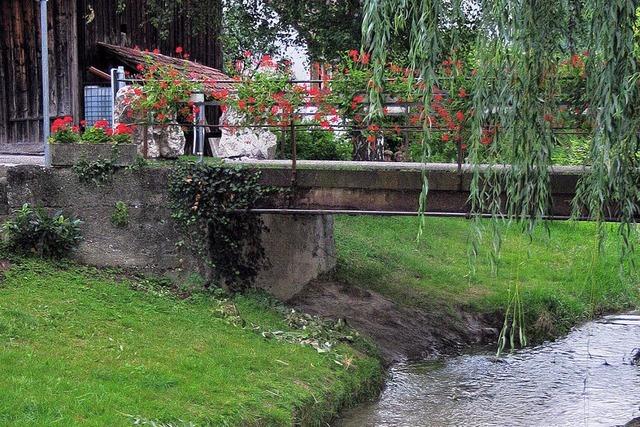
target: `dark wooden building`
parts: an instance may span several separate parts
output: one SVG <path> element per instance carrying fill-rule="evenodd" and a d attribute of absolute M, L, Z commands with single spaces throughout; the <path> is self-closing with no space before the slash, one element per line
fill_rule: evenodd
<path fill-rule="evenodd" d="M 50 75 L 50 109 L 52 117 L 72 115 L 77 122 L 83 118 L 85 109 L 84 86 L 108 83 L 88 71 L 91 66 L 106 72 L 113 66 L 119 65 L 118 61 L 100 48 L 99 42 L 150 49 L 158 48 L 163 52 L 172 53 L 178 45 L 191 55 L 191 59 L 214 68 L 222 68 L 220 33 L 222 11 L 221 0 L 186 0 L 179 11 L 175 1 L 158 16 L 158 0 L 48 0 L 48 12 Z M 42 151 L 41 137 L 42 127 L 40 61 L 39 0 L 0 0 L 0 153 L 30 153 Z M 184 5 L 190 6 L 189 13 L 185 12 Z M 195 20 L 194 13 L 200 18 Z"/>

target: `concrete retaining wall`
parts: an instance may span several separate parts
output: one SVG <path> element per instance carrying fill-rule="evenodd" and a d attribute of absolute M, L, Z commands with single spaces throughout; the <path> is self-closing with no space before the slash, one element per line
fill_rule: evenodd
<path fill-rule="evenodd" d="M 17 209 L 25 203 L 42 206 L 51 210 L 61 209 L 65 214 L 81 219 L 84 241 L 75 255 L 80 262 L 96 266 L 133 268 L 154 274 L 183 274 L 195 269 L 197 264 L 186 250 L 177 248 L 176 244 L 182 238 L 171 216 L 167 191 L 169 170 L 165 168 L 145 169 L 139 171 L 119 170 L 115 175 L 113 181 L 98 188 L 80 183 L 76 175 L 69 169 L 56 169 L 33 166 L 17 166 L 6 169 L 6 201 L 10 210 Z M 263 244 L 271 266 L 258 276 L 258 284 L 280 298 L 288 299 L 312 279 L 335 268 L 335 246 L 333 236 L 333 219 L 329 216 L 298 216 L 264 215 L 264 222 L 270 230 L 263 235 Z M 129 208 L 129 225 L 125 228 L 118 228 L 111 223 L 110 219 L 117 201 L 123 201 Z"/>

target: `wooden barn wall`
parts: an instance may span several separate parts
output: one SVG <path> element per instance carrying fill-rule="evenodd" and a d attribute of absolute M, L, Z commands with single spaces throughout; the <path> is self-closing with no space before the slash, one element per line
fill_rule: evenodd
<path fill-rule="evenodd" d="M 124 7 L 118 10 L 118 0 L 79 0 L 78 20 L 80 51 L 80 63 L 84 70 L 91 65 L 99 67 L 105 71 L 114 64 L 96 47 L 96 43 L 100 42 L 152 50 L 157 47 L 165 54 L 172 54 L 178 45 L 190 54 L 190 59 L 218 69 L 222 68 L 222 54 L 220 37 L 221 15 L 222 11 L 221 0 L 198 0 L 198 2 L 206 4 L 214 17 L 213 22 L 204 29 L 193 31 L 188 18 L 175 12 L 176 2 L 167 2 L 170 8 L 174 8 L 173 19 L 168 28 L 168 32 L 165 38 L 161 38 L 159 32 L 152 24 L 146 8 L 147 0 L 123 0 Z M 85 72 L 83 77 L 87 83 L 99 80 Z"/>
<path fill-rule="evenodd" d="M 41 132 L 41 110 L 39 4 L 36 0 L 0 0 L 0 152 L 35 152 L 42 151 Z M 50 71 L 50 83 L 51 87 L 50 108 L 51 116 L 70 115 L 78 116 L 78 95 L 77 64 L 76 15 L 75 0 L 50 0 L 48 21 L 49 31 Z"/>

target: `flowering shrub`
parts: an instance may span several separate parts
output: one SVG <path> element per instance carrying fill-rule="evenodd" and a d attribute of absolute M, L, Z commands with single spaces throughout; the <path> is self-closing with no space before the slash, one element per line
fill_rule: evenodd
<path fill-rule="evenodd" d="M 80 138 L 79 127 L 73 125 L 73 118 L 69 115 L 64 117 L 56 118 L 51 127 L 51 135 L 49 139 L 49 143 L 70 143 L 79 142 Z"/>
<path fill-rule="evenodd" d="M 113 139 L 111 139 L 113 132 L 106 120 L 97 120 L 93 126 L 86 127 L 83 133 L 81 138 L 81 142 L 85 143 L 94 144 L 104 144 L 111 143 Z"/>
<path fill-rule="evenodd" d="M 54 120 L 51 129 L 51 135 L 49 139 L 50 143 L 76 143 L 99 144 L 123 144 L 132 142 L 133 126 L 123 124 L 119 124 L 114 131 L 111 129 L 107 120 L 99 120 L 95 122 L 93 126 L 86 126 L 85 120 L 81 124 L 85 131 L 81 132 L 80 126 L 74 126 L 72 117 L 66 116 Z"/>
<path fill-rule="evenodd" d="M 188 101 L 194 92 L 201 92 L 203 88 L 202 82 L 195 81 L 185 75 L 176 68 L 170 65 L 160 65 L 154 62 L 149 56 L 145 63 L 137 66 L 140 79 L 144 80 L 144 84 L 132 86 L 134 97 L 125 99 L 124 103 L 132 107 L 127 114 L 131 117 L 137 116 L 151 123 L 167 123 L 176 120 L 179 114 L 188 122 L 193 122 L 195 112 L 193 104 Z"/>
<path fill-rule="evenodd" d="M 125 124 L 121 123 L 116 126 L 117 127 L 113 130 L 111 138 L 114 144 L 128 144 L 132 143 L 132 137 L 134 129 L 132 126 Z"/>
<path fill-rule="evenodd" d="M 235 68 L 239 74 L 234 77 L 238 82 L 235 86 L 233 95 L 228 89 L 214 90 L 210 95 L 215 100 L 219 101 L 223 106 L 223 111 L 230 107 L 242 114 L 244 121 L 251 125 L 258 125 L 288 127 L 293 121 L 300 119 L 299 111 L 303 104 L 306 91 L 304 86 L 291 83 L 291 70 L 289 61 L 276 62 L 269 55 L 265 55 L 257 62 L 252 59 L 252 54 L 246 52 L 244 61 L 238 61 Z"/>

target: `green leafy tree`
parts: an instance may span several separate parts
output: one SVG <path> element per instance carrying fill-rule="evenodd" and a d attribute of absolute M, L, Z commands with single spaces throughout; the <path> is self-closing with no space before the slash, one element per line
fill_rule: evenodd
<path fill-rule="evenodd" d="M 291 28 L 280 20 L 276 12 L 261 0 L 223 0 L 223 28 L 222 33 L 225 58 L 225 66 L 232 71 L 236 60 L 244 60 L 248 57 L 255 57 L 266 54 L 273 55 L 281 54 L 287 46 L 291 45 L 294 41 L 291 34 Z"/>
<path fill-rule="evenodd" d="M 296 2 L 294 7 L 290 0 L 265 0 L 268 5 L 279 15 L 281 24 L 295 29 L 297 33 L 297 43 L 306 46 L 310 57 L 313 61 L 332 61 L 338 59 L 341 52 L 359 47 L 361 37 L 363 0 L 344 0 L 338 1 L 312 0 Z"/>

